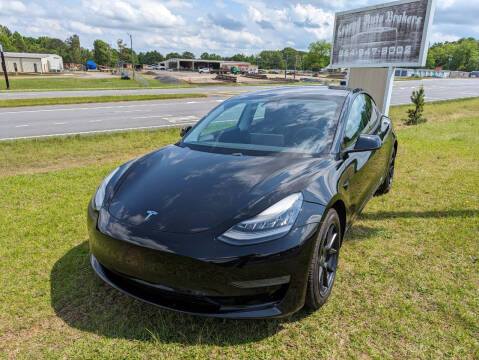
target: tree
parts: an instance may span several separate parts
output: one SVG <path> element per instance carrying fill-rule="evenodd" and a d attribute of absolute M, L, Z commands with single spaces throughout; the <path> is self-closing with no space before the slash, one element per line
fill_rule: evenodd
<path fill-rule="evenodd" d="M 264 50 L 257 56 L 257 60 L 262 69 L 284 69 L 285 61 L 283 57 L 282 52 L 277 50 Z"/>
<path fill-rule="evenodd" d="M 205 52 L 201 54 L 200 59 L 207 60 L 222 60 L 223 58 L 219 55 L 213 53 L 209 54 L 206 52 Z"/>
<path fill-rule="evenodd" d="M 286 66 L 288 67 L 286 68 L 291 70 L 294 69 L 296 61 L 296 56 L 298 55 L 298 51 L 293 48 L 289 47 L 285 47 L 281 52 L 282 56 L 287 62 Z"/>
<path fill-rule="evenodd" d="M 186 51 L 185 50 L 181 56 L 181 58 L 188 59 L 195 59 L 195 55 L 193 53 Z"/>
<path fill-rule="evenodd" d="M 406 125 L 416 125 L 420 123 L 424 123 L 428 120 L 423 117 L 424 105 L 424 87 L 420 86 L 422 87 L 417 91 L 413 91 L 411 96 L 411 100 L 414 105 L 414 109 L 408 109 L 408 119 L 404 120 Z"/>
<path fill-rule="evenodd" d="M 318 71 L 328 65 L 330 61 L 331 43 L 324 40 L 314 42 L 309 45 L 309 51 L 305 58 L 305 64 L 307 68 L 314 71 Z"/>
<path fill-rule="evenodd" d="M 82 56 L 79 36 L 75 34 L 75 35 L 70 36 L 65 42 L 67 46 L 67 52 L 65 60 L 66 63 L 69 63 L 82 64 L 83 62 Z"/>
<path fill-rule="evenodd" d="M 111 58 L 110 50 L 110 46 L 105 42 L 99 39 L 98 39 L 93 42 L 94 49 L 94 59 L 97 64 L 101 65 L 105 65 L 110 64 Z"/>
<path fill-rule="evenodd" d="M 181 55 L 178 53 L 174 52 L 172 53 L 168 53 L 166 56 L 166 60 L 176 58 L 181 58 Z"/>
<path fill-rule="evenodd" d="M 140 52 L 138 55 L 138 60 L 139 64 L 153 64 L 158 63 L 164 61 L 164 59 L 163 55 L 155 50 L 156 51 L 151 51 L 144 53 Z"/>
<path fill-rule="evenodd" d="M 111 51 L 110 65 L 115 67 L 120 59 L 120 55 L 117 49 L 112 48 Z"/>
<path fill-rule="evenodd" d="M 479 61 L 479 45 L 477 41 L 471 37 L 467 39 L 461 39 L 458 43 L 453 52 L 452 56 L 451 67 L 456 69 L 460 71 L 466 71 L 470 72 L 478 69 Z"/>
<path fill-rule="evenodd" d="M 0 25 L 0 44 L 2 44 L 4 52 L 5 51 L 17 51 L 16 47 L 15 47 L 11 38 L 12 34 L 9 29 L 5 26 Z"/>
<path fill-rule="evenodd" d="M 16 49 L 16 51 L 21 52 L 25 52 L 27 51 L 27 47 L 22 36 L 16 31 L 15 31 L 12 36 L 13 40 L 13 45 Z"/>

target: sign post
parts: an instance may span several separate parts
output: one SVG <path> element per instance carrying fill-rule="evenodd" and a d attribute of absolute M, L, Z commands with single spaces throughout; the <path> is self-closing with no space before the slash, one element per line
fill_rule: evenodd
<path fill-rule="evenodd" d="M 435 0 L 402 0 L 389 3 L 353 10 L 336 13 L 330 68 L 350 68 L 348 75 L 348 87 L 361 87 L 371 92 L 376 102 L 384 114 L 388 114 L 394 75 L 395 66 L 406 67 L 422 67 L 426 63 L 428 48 L 428 38 L 433 19 L 435 7 Z"/>
<path fill-rule="evenodd" d="M 0 53 L 2 64 L 2 68 L 4 73 L 6 84 L 6 89 L 9 90 L 10 88 L 8 76 L 5 60 L 4 55 L 3 48 L 1 44 L 0 46 Z"/>

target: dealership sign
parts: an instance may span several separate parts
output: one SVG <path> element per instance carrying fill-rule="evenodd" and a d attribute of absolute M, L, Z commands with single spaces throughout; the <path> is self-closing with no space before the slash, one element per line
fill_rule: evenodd
<path fill-rule="evenodd" d="M 427 58 L 428 42 L 428 32 L 432 23 L 435 6 L 435 0 L 402 0 L 394 2 L 355 10 L 336 13 L 335 19 L 333 43 L 330 67 L 336 68 L 341 67 L 379 67 L 402 66 L 424 66 Z"/>

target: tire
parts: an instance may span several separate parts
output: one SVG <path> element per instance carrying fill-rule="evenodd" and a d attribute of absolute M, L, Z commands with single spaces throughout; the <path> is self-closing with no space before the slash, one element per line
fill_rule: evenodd
<path fill-rule="evenodd" d="M 334 282 L 338 261 L 341 242 L 341 225 L 339 217 L 337 213 L 334 209 L 330 209 L 327 214 L 319 232 L 314 251 L 309 273 L 307 292 L 305 302 L 305 307 L 311 310 L 316 310 L 325 304 L 330 295 Z"/>
<path fill-rule="evenodd" d="M 389 164 L 388 171 L 386 177 L 384 181 L 377 190 L 375 194 L 375 196 L 379 196 L 387 194 L 391 189 L 393 181 L 394 175 L 395 167 L 396 149 L 394 149 Z"/>

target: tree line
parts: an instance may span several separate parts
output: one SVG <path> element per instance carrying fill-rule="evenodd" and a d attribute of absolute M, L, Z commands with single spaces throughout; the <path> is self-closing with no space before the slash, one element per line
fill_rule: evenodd
<path fill-rule="evenodd" d="M 133 56 L 134 64 L 156 64 L 166 59 L 177 58 L 195 59 L 196 55 L 189 51 L 168 53 L 164 55 L 156 50 L 136 53 L 132 52 L 128 43 L 120 38 L 114 45 L 99 39 L 94 41 L 92 50 L 82 47 L 78 35 L 72 35 L 65 40 L 43 36 L 36 38 L 23 36 L 16 31 L 12 33 L 6 26 L 0 25 L 0 41 L 5 51 L 16 52 L 53 53 L 62 56 L 64 63 L 85 64 L 87 60 L 93 60 L 100 65 L 115 66 L 119 60 L 130 64 Z M 205 60 L 222 60 L 245 61 L 252 63 L 263 69 L 304 69 L 317 71 L 325 67 L 329 64 L 331 48 L 331 43 L 323 40 L 311 43 L 307 51 L 302 51 L 289 47 L 279 50 L 265 50 L 253 55 L 246 55 L 239 53 L 229 57 L 207 52 L 200 54 L 199 58 Z M 427 60 L 426 67 L 431 68 L 441 67 L 446 70 L 472 71 L 479 70 L 479 41 L 473 38 L 465 38 L 452 42 L 436 43 L 430 47 Z"/>
<path fill-rule="evenodd" d="M 479 41 L 473 38 L 464 38 L 457 41 L 451 42 L 437 43 L 430 47 L 427 60 L 426 67 L 433 69 L 437 67 L 441 67 L 445 70 L 460 71 L 464 71 L 471 72 L 469 71 L 479 70 Z"/>

